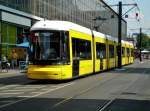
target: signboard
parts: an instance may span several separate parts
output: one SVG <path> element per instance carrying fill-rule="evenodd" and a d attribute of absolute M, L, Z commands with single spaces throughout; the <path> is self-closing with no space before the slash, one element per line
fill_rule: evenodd
<path fill-rule="evenodd" d="M 1 17 L 2 15 L 2 20 L 5 21 L 12 23 L 18 24 L 21 25 L 30 27 L 31 25 L 31 20 L 27 18 L 16 15 L 10 13 L 4 12 L 2 12 Z"/>

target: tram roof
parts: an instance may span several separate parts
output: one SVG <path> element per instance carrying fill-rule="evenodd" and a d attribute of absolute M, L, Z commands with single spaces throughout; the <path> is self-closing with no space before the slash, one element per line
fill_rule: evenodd
<path fill-rule="evenodd" d="M 129 46 L 134 46 L 132 42 L 127 41 L 123 40 L 121 40 L 122 44 L 131 45 Z"/>
<path fill-rule="evenodd" d="M 108 40 L 115 41 L 117 42 L 116 38 L 109 35 L 106 35 L 106 37 Z"/>
<path fill-rule="evenodd" d="M 43 20 L 45 21 L 40 21 L 36 23 L 32 26 L 31 31 L 38 30 L 52 30 L 65 31 L 74 30 L 84 33 L 90 34 L 91 35 L 92 34 L 90 29 L 87 28 L 74 23 L 68 21 L 64 21 L 50 20 Z"/>
<path fill-rule="evenodd" d="M 91 35 L 92 35 L 91 30 L 87 28 L 77 24 L 67 21 L 51 20 L 41 20 L 43 21 L 39 21 L 36 23 L 31 27 L 31 31 L 40 30 L 52 30 L 65 31 L 74 30 L 84 33 Z M 106 35 L 102 33 L 95 31 L 93 31 L 94 36 L 107 39 L 109 40 L 118 42 L 118 39 L 109 35 Z M 125 43 L 124 39 L 123 41 L 122 39 L 122 43 Z M 127 42 L 130 44 L 133 44 L 131 43 Z"/>
<path fill-rule="evenodd" d="M 93 31 L 94 36 L 102 38 L 105 38 L 106 40 L 106 35 L 102 33 L 95 31 Z"/>

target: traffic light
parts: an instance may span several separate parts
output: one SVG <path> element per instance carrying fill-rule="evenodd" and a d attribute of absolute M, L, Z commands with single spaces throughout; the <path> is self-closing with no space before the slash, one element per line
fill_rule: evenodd
<path fill-rule="evenodd" d="M 139 14 L 137 12 L 136 14 L 136 18 L 138 18 Z"/>
<path fill-rule="evenodd" d="M 136 17 L 137 21 L 140 21 L 139 14 L 140 13 L 136 13 Z"/>
<path fill-rule="evenodd" d="M 128 15 L 125 15 L 125 18 L 128 18 Z"/>

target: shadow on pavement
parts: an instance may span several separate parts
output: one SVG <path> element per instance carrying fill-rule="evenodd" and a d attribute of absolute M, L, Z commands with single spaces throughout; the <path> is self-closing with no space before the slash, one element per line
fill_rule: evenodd
<path fill-rule="evenodd" d="M 73 99 L 65 102 L 61 104 L 57 104 L 63 101 L 64 100 L 66 99 L 62 98 L 32 98 L 30 99 L 16 103 L 12 105 L 2 108 L 1 107 L 0 110 L 1 111 L 95 111 L 101 106 L 109 100 L 104 100 L 88 99 Z M 2 105 L 8 104 L 11 101 L 18 101 L 22 99 L 27 99 L 25 98 L 0 98 L 0 108 Z"/>
<path fill-rule="evenodd" d="M 15 85 L 13 84 L 22 85 L 36 85 L 51 84 L 60 84 L 67 83 L 72 81 L 74 80 L 32 80 L 28 79 L 26 75 L 21 75 L 17 76 L 14 76 L 10 77 L 0 78 L 0 84 L 3 85 Z"/>
<path fill-rule="evenodd" d="M 19 84 L 23 84 L 23 82 L 30 81 L 24 76 L 26 75 L 21 75 L 17 76 L 14 76 L 10 77 L 0 78 L 0 84 L 5 85 Z"/>
<path fill-rule="evenodd" d="M 150 111 L 150 101 L 146 100 L 136 100 L 122 99 L 117 99 L 109 106 L 108 106 L 106 110 L 103 111 Z"/>
<path fill-rule="evenodd" d="M 133 67 L 130 67 L 126 68 L 122 68 L 125 70 L 115 70 L 115 69 L 110 72 L 113 73 L 118 73 L 123 74 L 121 73 L 128 74 L 145 74 L 150 75 L 150 68 L 141 68 L 137 67 L 139 68 Z"/>
<path fill-rule="evenodd" d="M 0 98 L 0 111 L 99 111 L 100 108 L 105 104 L 110 101 L 109 100 L 91 99 L 76 99 L 66 100 L 66 102 L 64 98 L 29 98 L 31 99 L 23 98 L 13 98 L 9 97 L 7 98 Z M 144 100 L 138 100 L 120 99 L 116 99 L 113 103 L 108 106 L 104 111 L 150 111 L 150 101 Z M 13 104 L 10 103 L 21 100 L 23 99 L 25 100 L 14 104 Z M 2 106 L 7 104 L 12 104 L 2 108 L 1 108 Z M 65 102 L 62 102 L 63 101 Z"/>

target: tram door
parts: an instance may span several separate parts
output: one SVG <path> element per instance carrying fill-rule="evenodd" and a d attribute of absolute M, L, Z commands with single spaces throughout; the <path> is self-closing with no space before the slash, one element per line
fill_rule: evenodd
<path fill-rule="evenodd" d="M 79 65 L 80 61 L 79 52 L 79 45 L 78 47 L 79 42 L 78 44 L 78 39 L 72 38 L 72 76 L 74 77 L 79 76 Z"/>
<path fill-rule="evenodd" d="M 77 60 L 73 60 L 73 68 L 72 66 L 73 70 L 73 77 L 80 75 L 79 74 L 79 60 L 75 59 Z"/>
<path fill-rule="evenodd" d="M 106 58 L 106 45 L 103 43 L 96 43 L 96 45 L 97 49 L 96 47 L 98 59 L 100 60 L 100 71 L 103 71 L 104 69 L 104 58 Z"/>

